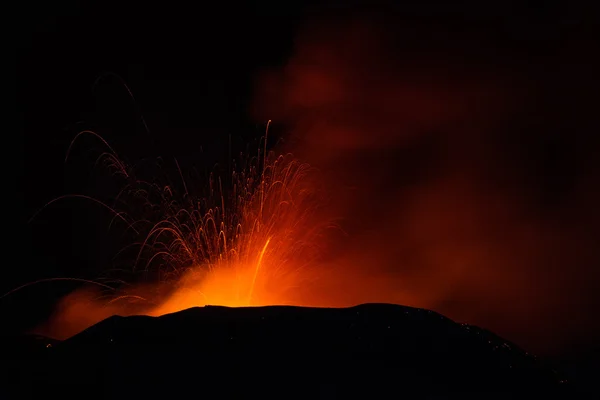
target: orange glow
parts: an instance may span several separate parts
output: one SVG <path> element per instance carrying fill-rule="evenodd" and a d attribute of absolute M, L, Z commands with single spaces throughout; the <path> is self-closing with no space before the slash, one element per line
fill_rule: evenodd
<path fill-rule="evenodd" d="M 108 294 L 83 289 L 63 298 L 43 332 L 63 339 L 112 314 L 159 315 L 206 304 L 233 306 L 281 304 L 338 307 L 370 302 L 388 302 L 432 309 L 458 321 L 478 324 L 534 351 L 573 346 L 600 335 L 596 318 L 600 257 L 597 241 L 600 197 L 597 158 L 582 160 L 580 174 L 573 174 L 560 196 L 551 196 L 543 181 L 558 170 L 547 171 L 535 153 L 545 142 L 545 124 L 554 125 L 553 113 L 541 114 L 537 103 L 549 94 L 535 86 L 537 71 L 530 71 L 492 46 L 471 51 L 456 29 L 457 38 L 432 42 L 425 48 L 411 46 L 410 37 L 432 37 L 426 32 L 360 14 L 348 21 L 338 18 L 309 23 L 295 42 L 294 54 L 285 66 L 259 78 L 253 112 L 258 122 L 273 117 L 286 128 L 286 145 L 267 155 L 263 145 L 258 155 L 234 166 L 232 176 L 216 172 L 206 181 L 183 179 L 185 171 L 160 184 L 139 181 L 111 150 L 102 159 L 126 184 L 119 197 L 126 210 L 107 207 L 115 212 L 114 224 L 124 227 L 129 234 L 140 233 L 135 254 L 124 256 L 127 268 L 160 276 L 144 285 L 123 285 Z M 565 130 L 582 146 L 588 142 L 570 123 Z M 575 157 L 566 157 L 561 168 L 571 169 Z M 206 185 L 206 193 L 193 192 L 194 184 Z M 184 181 L 178 189 L 172 185 L 181 176 Z"/>
<path fill-rule="evenodd" d="M 335 231 L 334 225 L 320 214 L 325 201 L 324 192 L 319 186 L 311 166 L 298 160 L 291 154 L 267 153 L 264 147 L 257 157 L 245 159 L 241 168 L 234 171 L 229 182 L 215 174 L 211 175 L 208 185 L 208 195 L 195 197 L 189 191 L 184 179 L 182 193 L 170 186 L 159 187 L 140 180 L 119 193 L 133 209 L 128 213 L 111 208 L 131 231 L 139 232 L 143 236 L 133 261 L 133 271 L 158 271 L 162 282 L 120 287 L 108 296 L 85 289 L 72 293 L 61 301 L 49 323 L 43 329 L 53 337 L 66 337 L 112 314 L 136 314 L 159 315 L 203 305 L 250 306 L 300 303 L 299 288 L 314 280 L 316 267 L 324 254 L 326 233 Z M 118 160 L 122 174 L 129 176 L 128 168 Z M 134 213 L 140 210 L 151 210 L 141 216 Z"/>
<path fill-rule="evenodd" d="M 222 192 L 222 184 L 214 197 L 221 207 L 213 207 L 204 213 L 198 208 L 190 210 L 174 209 L 174 215 L 162 220 L 151 229 L 140 250 L 138 263 L 145 263 L 147 268 L 161 256 L 164 262 L 158 268 L 174 268 L 178 271 L 185 271 L 179 279 L 175 290 L 164 303 L 151 311 L 152 316 L 196 306 L 209 305 L 242 306 L 290 303 L 289 292 L 298 285 L 302 269 L 317 261 L 319 237 L 326 225 L 318 221 L 315 214 L 319 205 L 316 201 L 317 194 L 309 181 L 311 167 L 296 160 L 290 155 L 278 156 L 270 154 L 263 158 L 264 168 L 253 164 L 246 170 L 234 174 L 235 178 L 230 193 Z M 198 205 L 207 199 L 195 200 Z"/>

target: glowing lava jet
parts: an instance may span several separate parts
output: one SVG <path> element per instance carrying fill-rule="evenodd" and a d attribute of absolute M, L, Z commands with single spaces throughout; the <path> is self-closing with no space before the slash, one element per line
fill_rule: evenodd
<path fill-rule="evenodd" d="M 159 184 L 155 175 L 151 182 L 134 177 L 137 173 L 124 163 L 103 139 L 93 132 L 87 131 L 76 136 L 74 142 L 85 132 L 101 140 L 110 151 L 102 154 L 98 161 L 103 162 L 125 182 L 112 205 L 84 195 L 74 196 L 90 199 L 113 211 L 116 221 L 125 222 L 127 231 L 141 239 L 122 250 L 136 249 L 129 262 L 134 272 L 153 277 L 140 283 L 109 287 L 99 280 L 97 285 L 76 290 L 61 300 L 48 324 L 40 330 L 50 336 L 65 338 L 113 314 L 127 315 L 132 314 L 163 315 L 196 306 L 213 305 L 231 306 L 290 305 L 303 305 L 298 289 L 318 278 L 316 271 L 325 246 L 325 233 L 335 226 L 320 214 L 325 194 L 316 180 L 311 166 L 296 159 L 293 155 L 268 152 L 265 144 L 255 157 L 242 157 L 240 169 L 233 165 L 233 173 L 224 180 L 218 173 L 210 173 L 207 182 L 201 182 L 204 190 L 198 196 L 189 190 L 177 163 L 184 190 L 178 190 L 171 184 Z"/>
<path fill-rule="evenodd" d="M 174 292 L 165 303 L 150 312 L 153 316 L 201 305 L 215 305 L 238 306 L 284 304 L 295 303 L 292 290 L 310 277 L 309 268 L 317 262 L 320 251 L 320 237 L 327 225 L 319 222 L 316 215 L 318 195 L 306 179 L 311 169 L 307 164 L 300 163 L 291 156 L 276 156 L 272 153 L 265 158 L 262 172 L 254 165 L 239 173 L 235 173 L 230 194 L 217 191 L 221 206 L 203 209 L 202 201 L 195 200 L 196 208 L 178 207 L 167 217 L 152 227 L 140 250 L 140 257 L 146 253 L 147 262 L 152 264 L 157 258 L 183 272 Z"/>

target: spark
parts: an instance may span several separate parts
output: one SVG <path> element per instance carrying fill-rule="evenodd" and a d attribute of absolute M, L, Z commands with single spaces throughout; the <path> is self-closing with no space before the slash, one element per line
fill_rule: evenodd
<path fill-rule="evenodd" d="M 115 217 L 120 219 L 127 224 L 128 228 L 132 230 L 137 234 L 139 234 L 138 230 L 134 228 L 133 224 L 128 221 L 124 216 L 124 212 L 119 212 L 112 207 L 101 201 L 93 197 L 87 195 L 79 194 L 70 194 L 57 197 L 48 202 L 32 215 L 28 221 L 30 223 L 37 218 L 38 215 L 45 209 L 56 202 L 71 198 L 76 198 L 85 199 L 93 202 L 105 208 L 111 212 Z"/>
<path fill-rule="evenodd" d="M 11 290 L 0 296 L 0 300 L 1 300 L 15 293 L 16 292 L 28 287 L 42 283 L 54 282 L 59 281 L 68 281 L 80 283 L 84 283 L 90 285 L 95 285 L 113 291 L 115 290 L 115 288 L 97 281 L 80 278 L 66 277 L 57 277 L 53 278 L 49 278 L 41 279 L 34 281 L 26 283 Z"/>
<path fill-rule="evenodd" d="M 128 95 L 132 101 L 134 106 L 147 134 L 151 132 L 147 124 L 143 114 L 140 109 L 140 107 L 133 94 L 130 88 L 122 77 L 117 74 L 113 72 L 109 72 L 107 71 L 98 76 L 91 87 L 94 88 L 99 84 L 101 80 L 108 76 L 111 76 L 117 79 L 119 82 L 125 89 Z"/>
<path fill-rule="evenodd" d="M 268 238 L 265 244 L 260 253 L 259 257 L 255 270 L 250 288 L 250 291 L 248 300 L 248 304 L 250 305 L 252 300 L 252 296 L 254 288 L 256 281 L 263 257 L 271 239 L 272 238 Z"/>
<path fill-rule="evenodd" d="M 151 174 L 147 180 L 138 178 L 145 173 L 125 164 L 107 141 L 92 131 L 79 132 L 68 147 L 67 160 L 77 139 L 88 133 L 99 140 L 109 149 L 99 155 L 96 164 L 105 159 L 105 166 L 128 179 L 112 199 L 103 200 L 82 194 L 60 196 L 43 206 L 42 211 L 57 201 L 73 198 L 89 199 L 112 212 L 113 219 L 120 218 L 137 237 L 118 252 L 116 258 L 123 259 L 130 268 L 108 269 L 106 275 L 129 273 L 144 279 L 110 288 L 111 295 L 92 298 L 86 303 L 81 301 L 81 296 L 72 296 L 73 307 L 79 311 L 69 314 L 69 305 L 62 304 L 59 310 L 67 317 L 78 314 L 82 307 L 89 307 L 86 318 L 97 311 L 100 319 L 106 318 L 107 308 L 121 307 L 122 300 L 135 303 L 136 312 L 151 315 L 162 315 L 195 306 L 212 305 L 235 306 L 293 304 L 294 292 L 312 278 L 304 272 L 321 256 L 321 232 L 332 227 L 331 221 L 321 221 L 316 216 L 323 198 L 312 167 L 288 153 L 276 153 L 267 149 L 269 120 L 256 156 L 242 153 L 238 163 L 230 159 L 229 179 L 222 179 L 219 168 L 214 170 L 205 179 L 186 182 L 180 162 L 174 158 L 175 170 L 182 183 L 182 191 L 177 190 L 162 167 L 158 164 L 161 175 Z M 87 284 L 98 284 L 97 282 L 72 279 Z M 147 306 L 139 311 L 141 302 Z M 65 319 L 57 318 L 59 324 Z M 166 290 L 159 289 L 165 284 Z"/>

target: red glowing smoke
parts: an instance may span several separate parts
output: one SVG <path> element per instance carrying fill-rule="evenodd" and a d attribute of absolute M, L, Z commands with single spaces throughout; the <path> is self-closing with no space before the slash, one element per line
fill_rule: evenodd
<path fill-rule="evenodd" d="M 593 318 L 600 258 L 597 233 L 600 198 L 598 164 L 591 150 L 598 145 L 585 129 L 591 107 L 568 107 L 569 101 L 585 103 L 585 97 L 572 95 L 588 83 L 585 69 L 577 69 L 590 58 L 564 43 L 536 56 L 527 45 L 510 49 L 478 27 L 474 32 L 446 27 L 392 23 L 386 17 L 360 17 L 320 19 L 307 24 L 297 39 L 294 54 L 283 69 L 266 71 L 258 80 L 255 116 L 279 121 L 289 131 L 288 142 L 297 155 L 316 166 L 329 178 L 330 190 L 338 195 L 334 209 L 342 216 L 349 239 L 336 250 L 336 264 L 325 273 L 335 277 L 316 283 L 310 298 L 315 305 L 345 305 L 378 300 L 431 308 L 460 320 L 483 325 L 535 351 L 557 350 L 592 339 L 599 329 Z M 568 84 L 558 79 L 565 73 L 572 74 Z M 573 68 L 560 61 L 568 55 Z"/>

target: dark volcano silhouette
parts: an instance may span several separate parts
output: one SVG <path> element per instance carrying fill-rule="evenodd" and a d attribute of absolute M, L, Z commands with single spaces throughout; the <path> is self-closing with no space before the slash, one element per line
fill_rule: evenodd
<path fill-rule="evenodd" d="M 137 316 L 109 318 L 62 342 L 36 337 L 14 341 L 4 340 L 8 387 L 19 398 L 76 395 L 81 398 L 224 398 L 363 398 L 367 399 L 400 398 L 494 398 L 573 398 L 574 392 L 570 384 L 531 355 L 490 332 L 474 326 L 457 323 L 433 311 L 388 304 L 365 304 L 348 308 L 313 308 L 282 306 L 235 308 L 211 306 L 190 309 L 159 317 Z"/>

